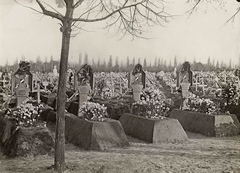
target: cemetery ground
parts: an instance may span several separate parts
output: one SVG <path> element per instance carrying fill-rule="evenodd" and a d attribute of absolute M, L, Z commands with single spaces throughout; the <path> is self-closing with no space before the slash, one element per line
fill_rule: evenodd
<path fill-rule="evenodd" d="M 154 144 L 145 142 L 128 136 L 130 146 L 123 148 L 115 148 L 105 151 L 83 150 L 72 144 L 66 142 L 65 150 L 66 160 L 66 173 L 145 173 L 154 173 L 169 172 L 176 173 L 180 172 L 199 173 L 208 173 L 212 172 L 227 173 L 240 173 L 240 136 L 228 137 L 207 137 L 199 134 L 187 132 L 189 138 L 188 141 L 181 143 L 168 143 Z M 9 158 L 5 157 L 0 151 L 0 173 L 11 173 L 15 172 L 22 173 L 50 173 L 54 172 L 53 167 L 54 157 L 49 155 Z M 54 128 L 52 125 L 48 125 L 49 128 L 54 136 Z"/>

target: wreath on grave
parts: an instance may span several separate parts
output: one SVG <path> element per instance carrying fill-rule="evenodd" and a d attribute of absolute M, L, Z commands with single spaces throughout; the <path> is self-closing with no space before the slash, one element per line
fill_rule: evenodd
<path fill-rule="evenodd" d="M 143 70 L 142 67 L 142 65 L 138 64 L 137 64 L 133 70 L 132 73 L 133 76 L 135 76 L 135 81 L 134 79 L 133 83 L 138 84 L 142 84 L 142 80 L 141 82 L 142 78 L 141 80 Z"/>
<path fill-rule="evenodd" d="M 91 76 L 89 75 L 93 74 L 93 71 L 91 67 L 90 66 L 90 65 L 85 64 L 85 66 L 84 64 L 78 72 L 77 71 L 78 81 L 82 84 L 80 85 L 88 84 L 86 83 L 90 82 L 90 80 Z"/>
<path fill-rule="evenodd" d="M 18 70 L 17 70 L 16 74 L 21 75 L 25 75 L 30 72 L 30 67 L 31 67 L 29 62 L 25 61 L 20 61 Z"/>
<path fill-rule="evenodd" d="M 136 76 L 135 75 L 137 74 L 142 73 L 143 69 L 142 71 L 142 65 L 138 64 L 137 64 L 134 69 L 133 68 L 132 75 Z"/>

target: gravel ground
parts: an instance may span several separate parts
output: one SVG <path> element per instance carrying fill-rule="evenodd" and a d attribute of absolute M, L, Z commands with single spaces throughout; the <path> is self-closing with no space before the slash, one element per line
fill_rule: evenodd
<path fill-rule="evenodd" d="M 106 151 L 88 151 L 82 150 L 71 144 L 66 144 L 65 154 L 66 156 L 66 173 L 182 173 L 230 173 L 240 173 L 240 136 L 220 138 L 210 137 L 206 137 L 198 134 L 187 132 L 189 139 L 186 143 L 163 143 L 158 145 L 146 143 L 137 139 L 129 137 L 130 146 L 126 148 L 117 148 Z M 54 172 L 52 168 L 48 168 L 53 164 L 53 156 L 42 156 L 22 158 L 21 157 L 15 158 L 7 158 L 0 153 L 0 173 L 49 173 Z"/>

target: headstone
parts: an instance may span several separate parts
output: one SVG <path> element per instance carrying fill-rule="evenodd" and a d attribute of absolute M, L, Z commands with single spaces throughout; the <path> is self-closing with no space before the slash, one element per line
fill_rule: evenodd
<path fill-rule="evenodd" d="M 19 67 L 18 70 L 13 73 L 11 79 L 11 90 L 13 94 L 14 92 L 15 87 L 21 83 L 25 83 L 29 88 L 31 92 L 33 89 L 33 76 L 31 72 L 30 71 L 30 63 L 26 61 L 22 61 L 19 63 Z"/>
<path fill-rule="evenodd" d="M 129 73 L 129 77 L 128 86 L 130 89 L 134 83 L 139 83 L 137 84 L 141 83 L 143 86 L 144 89 L 146 86 L 146 72 L 142 69 L 142 65 L 138 64 L 137 64 L 133 70 Z"/>
<path fill-rule="evenodd" d="M 27 87 L 26 83 L 22 82 L 22 84 L 21 82 L 17 88 L 16 87 L 14 91 L 16 94 L 17 102 L 17 106 L 19 106 L 23 103 L 22 102 L 26 100 L 29 95 L 29 91 L 31 90 Z"/>
<path fill-rule="evenodd" d="M 56 65 L 54 65 L 53 72 L 54 76 L 58 76 L 58 74 Z"/>
<path fill-rule="evenodd" d="M 181 71 L 179 72 L 177 72 L 177 86 L 181 88 L 182 99 L 181 108 L 183 110 L 188 109 L 188 101 L 189 89 L 192 84 L 192 71 L 190 70 L 190 66 L 189 62 L 185 62 L 182 67 Z"/>

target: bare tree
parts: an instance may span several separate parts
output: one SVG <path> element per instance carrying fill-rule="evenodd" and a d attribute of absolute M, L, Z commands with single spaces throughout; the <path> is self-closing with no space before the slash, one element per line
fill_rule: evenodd
<path fill-rule="evenodd" d="M 57 115 L 56 128 L 54 169 L 59 172 L 64 172 L 65 166 L 65 107 L 66 95 L 65 97 L 66 89 L 66 76 L 70 43 L 70 38 L 75 34 L 72 32 L 83 28 L 83 24 L 107 20 L 106 27 L 108 29 L 114 27 L 116 34 L 122 34 L 123 37 L 128 34 L 137 37 L 141 37 L 145 26 L 150 26 L 156 24 L 162 25 L 162 23 L 166 22 L 167 18 L 171 16 L 166 13 L 164 7 L 164 0 L 93 0 L 56 0 L 57 6 L 65 8 L 65 14 L 60 13 L 57 9 L 52 6 L 45 0 L 35 0 L 40 8 L 39 10 L 31 7 L 27 7 L 46 16 L 59 20 L 61 23 L 60 31 L 62 32 L 62 42 L 60 62 L 60 67 L 58 88 L 57 101 Z M 80 14 L 75 14 L 79 8 Z"/>

